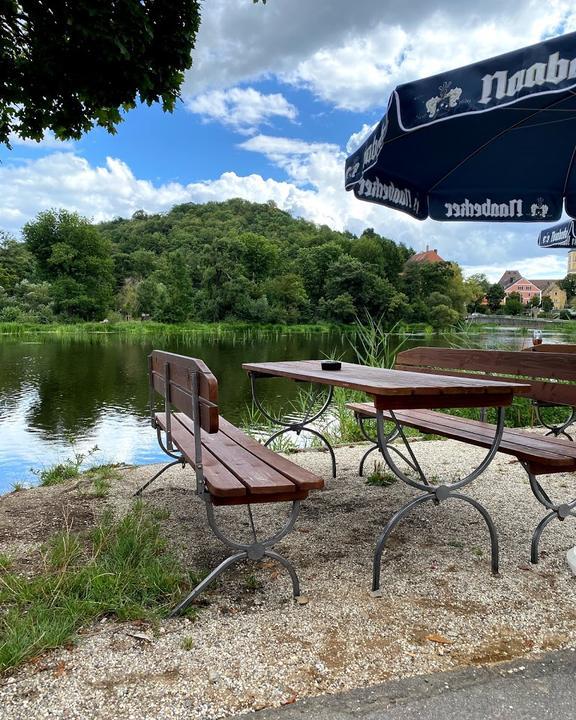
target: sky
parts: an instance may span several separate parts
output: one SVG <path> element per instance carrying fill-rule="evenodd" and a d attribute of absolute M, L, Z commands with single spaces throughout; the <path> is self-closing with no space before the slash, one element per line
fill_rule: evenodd
<path fill-rule="evenodd" d="M 178 107 L 173 114 L 164 113 L 159 106 L 141 106 L 126 115 L 115 136 L 96 128 L 78 141 L 62 143 L 47 135 L 41 143 L 13 140 L 13 150 L 0 149 L 0 228 L 19 236 L 22 226 L 42 210 L 61 207 L 79 212 L 95 221 L 131 216 L 135 211 L 164 212 L 177 203 L 219 201 L 237 197 L 256 202 L 274 200 L 281 209 L 316 223 L 359 234 L 367 227 L 419 251 L 428 246 L 462 265 L 467 275 L 481 271 L 494 281 L 507 269 L 515 269 L 532 278 L 565 276 L 567 250 L 544 250 L 537 247 L 538 224 L 441 223 L 431 220 L 420 222 L 399 212 L 359 200 L 343 189 L 345 157 L 386 110 L 390 93 L 396 85 L 497 55 L 576 29 L 576 4 L 571 0 L 480 0 L 476 4 L 453 0 L 268 0 L 266 5 L 248 0 L 204 0 L 193 65 L 186 75 Z"/>

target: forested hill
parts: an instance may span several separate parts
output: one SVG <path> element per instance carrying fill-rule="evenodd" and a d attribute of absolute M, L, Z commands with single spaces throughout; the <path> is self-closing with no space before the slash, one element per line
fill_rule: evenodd
<path fill-rule="evenodd" d="M 97 225 L 64 210 L 43 212 L 24 228 L 22 244 L 4 235 L 0 243 L 0 320 L 100 319 L 115 313 L 134 318 L 144 314 L 163 322 L 240 320 L 264 323 L 289 323 L 314 321 L 349 322 L 366 311 L 389 321 L 430 321 L 430 307 L 440 307 L 445 319 L 455 320 L 464 308 L 467 293 L 458 267 L 450 263 L 432 265 L 404 264 L 413 251 L 367 229 L 360 237 L 292 217 L 271 203 L 259 204 L 236 199 L 218 203 L 178 205 L 166 213 L 149 215 L 139 210 L 130 220 L 120 219 Z"/>

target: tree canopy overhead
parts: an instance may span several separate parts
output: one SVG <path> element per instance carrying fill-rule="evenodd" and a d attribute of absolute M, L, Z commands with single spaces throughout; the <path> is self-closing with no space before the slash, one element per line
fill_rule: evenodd
<path fill-rule="evenodd" d="M 132 109 L 138 100 L 147 104 L 161 102 L 164 110 L 172 110 L 178 95 L 184 72 L 192 63 L 191 55 L 200 21 L 199 0 L 42 0 L 2 0 L 0 6 L 0 142 L 8 145 L 11 133 L 39 141 L 47 129 L 61 139 L 76 139 L 97 124 L 112 133 L 121 119 L 120 110 Z"/>

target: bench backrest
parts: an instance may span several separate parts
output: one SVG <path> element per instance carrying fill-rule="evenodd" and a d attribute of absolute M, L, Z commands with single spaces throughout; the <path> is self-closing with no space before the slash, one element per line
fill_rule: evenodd
<path fill-rule="evenodd" d="M 576 406 L 576 357 L 567 353 L 532 353 L 520 351 L 509 351 L 419 347 L 400 352 L 397 356 L 395 368 L 403 370 L 441 374 L 458 375 L 474 378 L 483 375 L 493 380 L 517 378 L 530 386 L 530 391 L 521 394 L 537 401 Z"/>
<path fill-rule="evenodd" d="M 576 354 L 576 344 L 557 344 L 547 343 L 524 348 L 524 351 L 542 352 L 549 353 L 565 353 Z"/>
<path fill-rule="evenodd" d="M 167 411 L 172 406 L 192 419 L 197 418 L 202 429 L 209 433 L 218 433 L 218 381 L 202 360 L 163 351 L 154 350 L 148 357 L 149 377 L 151 396 L 151 413 L 154 417 L 154 406 L 153 397 L 155 392 L 164 398 Z"/>

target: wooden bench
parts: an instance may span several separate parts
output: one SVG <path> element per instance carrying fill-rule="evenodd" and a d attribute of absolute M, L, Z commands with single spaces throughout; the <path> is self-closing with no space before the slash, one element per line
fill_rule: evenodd
<path fill-rule="evenodd" d="M 573 440 L 572 435 L 567 431 L 576 421 L 576 406 L 566 406 L 566 415 L 558 422 L 549 422 L 542 416 L 541 409 L 548 407 L 559 407 L 559 405 L 535 400 L 533 402 L 539 423 L 548 429 L 548 435 L 552 435 L 556 437 L 563 436 L 569 440 Z M 576 354 L 576 344 L 572 344 L 560 343 L 556 344 L 550 343 L 539 344 L 522 349 L 526 352 L 559 353 L 566 354 Z"/>
<path fill-rule="evenodd" d="M 529 385 L 529 390 L 522 394 L 536 402 L 554 405 L 576 405 L 576 363 L 570 354 L 544 352 L 536 353 L 418 347 L 398 354 L 395 367 L 406 371 L 474 377 L 485 376 L 493 380 L 515 380 Z M 576 471 L 576 444 L 569 440 L 546 436 L 519 428 L 505 428 L 498 451 L 517 457 L 527 472 L 533 493 L 549 512 L 534 530 L 531 545 L 531 561 L 537 564 L 540 537 L 547 524 L 555 518 L 562 520 L 571 515 L 575 515 L 576 500 L 560 503 L 552 501 L 536 477 L 541 475 Z M 460 417 L 435 410 L 401 410 L 393 412 L 399 425 L 415 428 L 426 434 L 436 434 L 484 448 L 489 448 L 495 436 L 495 426 L 487 422 Z M 348 403 L 347 407 L 353 411 L 360 423 L 369 418 L 376 418 L 377 412 L 372 403 Z M 362 460 L 360 472 L 367 455 L 374 447 L 369 449 Z M 385 419 L 391 419 L 390 413 L 384 413 Z"/>
<path fill-rule="evenodd" d="M 292 530 L 298 515 L 301 501 L 306 498 L 310 490 L 323 488 L 324 480 L 264 447 L 219 415 L 217 380 L 202 360 L 155 350 L 149 356 L 150 413 L 152 426 L 156 429 L 159 443 L 164 452 L 173 459 L 137 491 L 137 496 L 170 467 L 177 464 L 190 466 L 195 472 L 197 494 L 205 503 L 209 525 L 217 537 L 235 551 L 216 568 L 181 601 L 171 614 L 179 614 L 211 583 L 228 567 L 239 560 L 259 560 L 266 556 L 280 562 L 290 573 L 295 599 L 300 595 L 299 580 L 291 562 L 270 548 Z M 255 503 L 274 503 L 292 502 L 292 509 L 286 525 L 270 539 L 258 539 L 250 506 Z M 214 507 L 224 505 L 247 505 L 253 542 L 240 543 L 230 539 L 216 522 Z M 156 396 L 164 398 L 163 411 L 155 411 Z"/>

